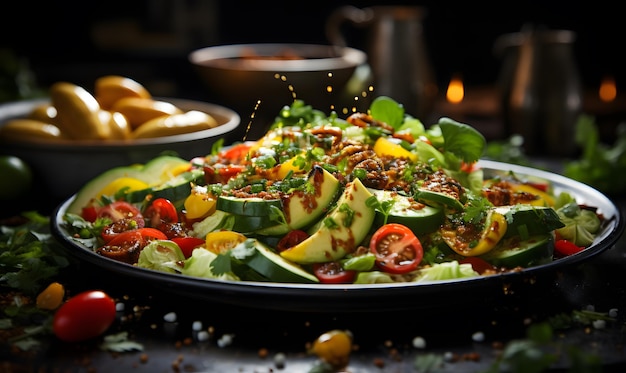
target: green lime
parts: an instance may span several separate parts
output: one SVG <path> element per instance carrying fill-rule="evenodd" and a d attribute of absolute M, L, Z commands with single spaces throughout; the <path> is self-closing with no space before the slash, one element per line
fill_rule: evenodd
<path fill-rule="evenodd" d="M 33 174 L 31 168 L 22 159 L 15 156 L 5 155 L 0 155 L 0 200 L 8 201 L 14 198 L 22 196 L 29 192 L 32 186 L 33 178 Z"/>

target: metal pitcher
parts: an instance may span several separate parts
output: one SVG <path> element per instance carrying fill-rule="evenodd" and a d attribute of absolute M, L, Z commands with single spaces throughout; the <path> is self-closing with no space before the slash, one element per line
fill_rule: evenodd
<path fill-rule="evenodd" d="M 346 39 L 341 27 L 347 22 L 356 28 L 367 29 L 365 49 L 372 72 L 376 96 L 389 96 L 404 105 L 406 111 L 419 119 L 426 119 L 432 108 L 437 92 L 437 87 L 424 40 L 422 22 L 426 13 L 424 8 L 413 6 L 375 6 L 361 9 L 353 6 L 342 6 L 333 11 L 326 22 L 326 33 L 330 43 L 339 46 L 347 46 Z"/>
<path fill-rule="evenodd" d="M 527 153 L 533 155 L 564 156 L 574 156 L 577 150 L 575 142 L 575 126 L 582 109 L 582 91 L 580 78 L 573 52 L 575 33 L 568 30 L 557 30 L 537 29 L 525 27 L 521 32 L 503 35 L 496 40 L 494 47 L 497 54 L 503 58 L 498 84 L 501 91 L 504 126 L 508 135 L 518 134 L 524 136 L 524 147 Z"/>

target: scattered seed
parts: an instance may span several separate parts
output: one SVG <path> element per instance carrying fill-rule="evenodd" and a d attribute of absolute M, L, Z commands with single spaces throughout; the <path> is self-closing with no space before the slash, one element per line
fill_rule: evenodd
<path fill-rule="evenodd" d="M 206 331 L 199 331 L 197 335 L 197 337 L 198 341 L 202 342 L 208 340 L 209 338 L 209 333 Z"/>
<path fill-rule="evenodd" d="M 285 367 L 286 363 L 286 355 L 283 353 L 279 353 L 276 353 L 274 357 L 274 362 L 275 366 L 279 369 L 283 369 Z"/>
<path fill-rule="evenodd" d="M 482 332 L 477 332 L 472 335 L 472 340 L 475 342 L 480 342 L 484 341 L 485 337 L 484 333 Z"/>
<path fill-rule="evenodd" d="M 422 349 L 426 347 L 426 342 L 423 337 L 421 337 L 417 336 L 419 337 L 415 337 L 412 342 L 414 348 Z"/>
<path fill-rule="evenodd" d="M 604 320 L 594 320 L 593 323 L 592 323 L 595 329 L 604 329 L 606 326 L 606 321 Z"/>
<path fill-rule="evenodd" d="M 171 312 L 164 315 L 164 320 L 167 322 L 176 322 L 177 318 L 177 316 L 175 312 Z"/>
<path fill-rule="evenodd" d="M 194 331 L 198 331 L 202 330 L 203 326 L 201 321 L 194 321 L 192 324 L 192 330 Z"/>
<path fill-rule="evenodd" d="M 121 312 L 125 310 L 125 304 L 121 302 L 117 302 L 115 307 L 117 312 Z"/>

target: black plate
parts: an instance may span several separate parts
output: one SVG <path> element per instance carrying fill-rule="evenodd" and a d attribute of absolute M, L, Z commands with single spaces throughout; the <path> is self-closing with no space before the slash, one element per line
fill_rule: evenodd
<path fill-rule="evenodd" d="M 367 312 L 400 309 L 425 309 L 454 307 L 470 301 L 475 305 L 477 300 L 497 300 L 502 297 L 536 297 L 537 293 L 554 282 L 560 271 L 585 261 L 614 246 L 624 231 L 624 221 L 621 212 L 613 202 L 600 192 L 586 185 L 557 174 L 526 167 L 490 161 L 479 161 L 486 175 L 503 174 L 512 171 L 520 175 L 535 176 L 550 180 L 557 191 L 566 190 L 576 197 L 579 203 L 597 207 L 608 221 L 592 246 L 574 255 L 515 273 L 427 283 L 412 283 L 341 285 L 267 283 L 263 282 L 233 282 L 191 277 L 167 273 L 136 267 L 101 256 L 73 240 L 63 226 L 63 217 L 74 196 L 61 204 L 54 212 L 52 222 L 52 232 L 68 252 L 82 263 L 88 263 L 108 273 L 131 280 L 138 280 L 144 285 L 201 300 L 251 308 L 273 309 L 287 311 L 320 312 Z"/>

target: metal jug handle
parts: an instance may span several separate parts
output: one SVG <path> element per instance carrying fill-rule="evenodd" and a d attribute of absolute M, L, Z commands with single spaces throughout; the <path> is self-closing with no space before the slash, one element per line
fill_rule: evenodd
<path fill-rule="evenodd" d="M 347 43 L 345 38 L 341 31 L 341 26 L 347 21 L 351 22 L 354 26 L 361 27 L 367 26 L 374 18 L 374 11 L 370 8 L 361 9 L 350 5 L 342 6 L 334 10 L 327 19 L 325 26 L 326 37 L 332 45 L 340 47 L 347 47 Z"/>

